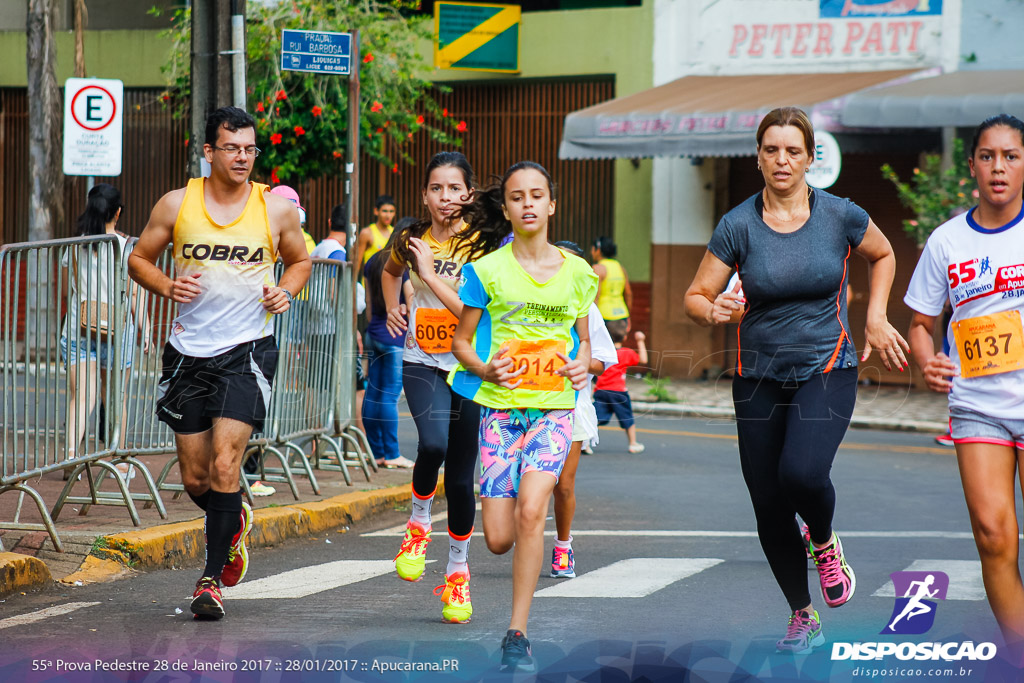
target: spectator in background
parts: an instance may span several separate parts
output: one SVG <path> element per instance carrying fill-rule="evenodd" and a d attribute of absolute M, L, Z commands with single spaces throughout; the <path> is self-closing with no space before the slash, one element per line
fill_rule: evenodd
<path fill-rule="evenodd" d="M 396 215 L 396 205 L 394 200 L 390 195 L 384 194 L 377 197 L 374 210 L 375 222 L 364 228 L 360 231 L 357 240 L 355 258 L 353 262 L 356 267 L 362 269 L 371 257 L 385 246 L 394 230 L 392 226 Z"/>
<path fill-rule="evenodd" d="M 629 441 L 628 452 L 635 454 L 642 453 L 646 447 L 637 441 L 635 423 L 630 398 L 625 385 L 625 374 L 629 367 L 646 364 L 648 360 L 644 333 L 637 331 L 634 335 L 638 347 L 638 351 L 622 347 L 628 333 L 628 328 L 624 330 L 609 330 L 610 335 L 616 349 L 618 363 L 609 368 L 597 379 L 593 399 L 599 425 L 609 424 L 613 413 L 617 418 L 620 425 L 625 431 Z"/>
<path fill-rule="evenodd" d="M 66 448 L 66 460 L 74 460 L 87 430 L 87 419 L 97 405 L 98 389 L 105 395 L 116 340 L 108 337 L 114 306 L 116 271 L 126 257 L 127 237 L 115 230 L 123 207 L 121 193 L 112 185 L 100 182 L 89 191 L 85 211 L 77 218 L 77 236 L 89 237 L 115 235 L 122 257 L 119 261 L 112 259 L 110 250 L 93 245 L 68 248 L 60 264 L 67 269 L 66 275 L 68 308 L 59 343 L 61 355 L 68 373 Z M 137 285 L 129 286 L 129 305 L 120 340 L 121 364 L 126 380 L 132 364 L 136 337 L 136 326 L 142 337 L 144 354 L 149 352 L 151 330 L 148 316 L 131 316 L 137 308 L 139 293 Z M 117 422 L 120 426 L 120 441 L 124 439 L 127 422 L 122 418 L 126 395 L 122 395 L 122 417 Z M 119 464 L 118 469 L 126 481 L 135 474 L 128 464 Z M 100 382 L 96 382 L 98 368 L 101 372 Z"/>
<path fill-rule="evenodd" d="M 617 247 L 610 237 L 599 237 L 591 248 L 591 256 L 593 263 L 593 269 L 599 279 L 598 293 L 595 301 L 613 339 L 618 335 L 624 340 L 629 330 L 629 312 L 632 307 L 632 294 L 627 274 L 619 262 L 614 258 L 617 253 Z"/>
<path fill-rule="evenodd" d="M 367 437 L 378 465 L 388 468 L 412 468 L 415 463 L 400 454 L 397 434 L 398 420 L 397 403 L 402 390 L 402 363 L 405 334 L 392 335 L 386 326 L 387 310 L 381 288 L 381 273 L 390 256 L 394 233 L 385 246 L 370 257 L 363 271 L 366 293 L 368 326 L 364 345 L 368 358 L 368 381 L 363 403 L 363 414 Z M 401 307 L 406 308 L 406 302 L 413 294 L 408 272 L 404 272 L 399 301 Z M 415 218 L 405 217 L 396 225 L 400 230 L 415 224 Z"/>

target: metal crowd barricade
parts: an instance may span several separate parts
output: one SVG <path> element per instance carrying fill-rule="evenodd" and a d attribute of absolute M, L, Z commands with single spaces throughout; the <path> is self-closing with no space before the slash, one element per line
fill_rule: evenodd
<path fill-rule="evenodd" d="M 116 236 L 103 236 L 7 245 L 0 250 L 0 415 L 0 494 L 18 491 L 18 500 L 12 521 L 0 521 L 0 529 L 47 531 L 57 551 L 63 550 L 53 522 L 81 475 L 89 485 L 89 503 L 126 506 L 135 524 L 140 524 L 131 493 L 112 462 L 100 459 L 116 455 L 123 435 L 122 377 L 125 366 L 133 359 L 135 336 L 126 321 L 123 257 Z M 42 497 L 28 482 L 58 469 L 71 474 L 52 513 L 47 511 Z M 36 504 L 42 523 L 23 523 L 21 516 L 25 495 Z M 118 493 L 99 492 L 103 471 L 112 475 Z M 149 477 L 144 475 L 151 487 L 145 500 L 160 500 Z M 101 423 L 98 406 L 99 399 L 105 404 L 106 419 Z M 106 365 L 107 382 L 103 382 L 100 365 Z M 61 352 L 69 359 L 66 371 Z"/>
<path fill-rule="evenodd" d="M 356 427 L 353 419 L 355 406 L 355 363 L 359 361 L 354 348 L 356 331 L 354 310 L 348 306 L 354 306 L 354 282 L 350 265 L 346 263 L 343 277 L 339 282 L 340 299 L 350 305 L 337 311 L 336 327 L 338 331 L 336 351 L 333 358 L 333 370 L 336 374 L 335 391 L 333 402 L 331 435 L 337 445 L 334 454 L 338 464 L 334 465 L 328 462 L 318 462 L 318 466 L 324 469 L 344 468 L 346 461 L 359 465 L 368 482 L 371 468 L 376 471 L 377 466 L 365 434 Z"/>
<path fill-rule="evenodd" d="M 289 311 L 278 318 L 275 332 L 280 351 L 266 433 L 259 445 L 268 449 L 277 447 L 288 452 L 290 461 L 301 467 L 318 494 L 319 490 L 305 447 L 311 444 L 317 468 L 341 471 L 347 484 L 352 485 L 345 445 L 352 445 L 355 461 L 368 474 L 366 459 L 355 439 L 349 434 L 331 435 L 335 402 L 339 391 L 352 398 L 354 387 L 354 375 L 341 376 L 337 361 L 347 328 L 343 322 L 352 318 L 352 287 L 349 266 L 343 262 L 314 258 L 310 279 L 306 286 L 296 297 Z M 289 467 L 286 463 L 280 470 L 263 467 L 263 477 L 270 481 L 287 481 L 293 488 Z"/>
<path fill-rule="evenodd" d="M 317 432 L 304 429 L 301 420 L 293 421 L 296 413 L 301 414 L 305 390 L 305 367 L 309 362 L 308 355 L 303 347 L 303 331 L 306 327 L 304 303 L 309 301 L 308 286 L 295 297 L 288 311 L 275 317 L 274 334 L 278 350 L 278 361 L 271 391 L 271 399 L 263 430 L 252 434 L 243 462 L 254 455 L 259 458 L 260 480 L 287 483 L 294 499 L 300 499 L 290 461 L 294 457 L 309 479 L 314 492 L 319 495 L 320 488 L 308 458 L 300 445 L 291 442 L 291 437 Z M 280 462 L 280 467 L 266 467 L 265 459 L 269 453 Z M 248 498 L 252 500 L 248 477 L 243 474 L 243 488 Z M 285 267 L 280 261 L 275 268 L 275 281 L 279 281 Z M 278 431 L 283 425 L 285 429 L 284 439 Z"/>
<path fill-rule="evenodd" d="M 149 292 L 130 279 L 127 268 L 128 257 L 138 240 L 131 237 L 125 250 L 120 270 L 125 296 L 125 304 L 136 330 L 137 340 L 132 367 L 122 375 L 121 394 L 124 408 L 120 418 L 120 438 L 115 456 L 115 463 L 128 465 L 130 472 L 138 471 L 150 493 L 131 493 L 131 499 L 144 501 L 146 507 L 155 506 L 161 517 L 167 519 L 166 509 L 158 492 L 162 489 L 162 476 L 154 480 L 148 469 L 137 456 L 175 452 L 174 432 L 155 419 L 155 404 L 161 368 L 161 355 L 162 341 L 168 336 L 175 309 L 173 302 Z M 109 504 L 110 494 L 99 492 L 96 501 L 91 498 L 62 496 L 55 508 L 55 516 L 63 505 L 69 503 L 81 504 L 79 514 L 86 515 L 91 504 Z M 172 251 L 168 248 L 157 264 L 167 275 L 172 272 Z M 171 485 L 178 497 L 184 489 L 179 485 Z M 101 483 L 106 473 L 101 471 L 99 478 Z"/>

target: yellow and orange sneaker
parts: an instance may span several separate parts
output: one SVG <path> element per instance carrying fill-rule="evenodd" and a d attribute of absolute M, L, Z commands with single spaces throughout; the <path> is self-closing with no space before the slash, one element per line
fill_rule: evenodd
<path fill-rule="evenodd" d="M 395 558 L 396 570 L 400 578 L 406 581 L 415 582 L 421 580 L 425 567 L 425 559 L 426 549 L 431 539 L 431 528 L 410 520 L 407 524 L 405 536 L 399 551 Z"/>
<path fill-rule="evenodd" d="M 446 575 L 446 584 L 437 586 L 434 590 L 434 594 L 439 595 L 444 603 L 442 610 L 442 619 L 448 623 L 465 623 L 470 621 L 472 613 L 472 607 L 469 587 L 470 577 L 469 570 Z"/>

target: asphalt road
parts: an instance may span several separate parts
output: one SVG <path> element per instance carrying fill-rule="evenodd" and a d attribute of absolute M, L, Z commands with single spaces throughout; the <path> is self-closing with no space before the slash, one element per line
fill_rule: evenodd
<path fill-rule="evenodd" d="M 753 513 L 739 471 L 734 426 L 725 421 L 646 419 L 639 422 L 645 454 L 628 456 L 622 431 L 606 429 L 596 455 L 582 460 L 577 485 L 579 505 L 573 532 L 578 579 L 556 580 L 541 576 L 528 629 L 543 680 L 673 680 L 716 681 L 864 681 L 860 666 L 885 669 L 894 674 L 873 680 L 948 680 L 967 681 L 1016 680 L 1017 673 L 993 661 L 832 660 L 833 642 L 1000 642 L 984 593 L 952 449 L 936 446 L 928 435 L 850 430 L 832 472 L 839 496 L 835 524 L 857 576 L 856 596 L 840 609 L 829 610 L 817 599 L 828 644 L 808 657 L 775 655 L 774 642 L 784 633 L 788 609 L 770 573 L 753 530 Z M 150 572 L 110 584 L 60 588 L 10 597 L 0 608 L 0 680 L 472 680 L 508 678 L 497 673 L 497 652 L 510 612 L 511 556 L 491 556 L 480 537 L 471 544 L 473 620 L 464 626 L 443 624 L 433 588 L 442 583 L 446 559 L 443 517 L 437 522 L 425 580 L 412 584 L 397 580 L 391 568 L 408 510 L 396 510 L 365 525 L 255 552 L 247 580 L 225 595 L 227 617 L 219 622 L 195 622 L 188 611 L 188 599 L 201 567 Z M 950 593 L 936 605 L 933 627 L 923 635 L 879 636 L 891 619 L 894 603 L 890 572 L 913 570 L 947 572 Z M 93 664 L 98 658 L 125 666 L 150 666 L 150 672 L 67 672 L 68 662 Z M 386 666 L 442 666 L 447 661 L 447 671 L 383 671 Z M 819 594 L 813 564 L 808 571 L 812 597 Z M 236 669 L 232 672 L 199 670 L 212 665 Z"/>

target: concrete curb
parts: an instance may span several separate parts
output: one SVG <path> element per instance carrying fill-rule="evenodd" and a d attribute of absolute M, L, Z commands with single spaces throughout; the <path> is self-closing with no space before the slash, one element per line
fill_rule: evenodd
<path fill-rule="evenodd" d="M 20 589 L 35 588 L 53 581 L 52 575 L 43 561 L 31 556 L 10 552 L 1 552 L 0 557 L 0 597 L 5 596 Z"/>
<path fill-rule="evenodd" d="M 99 537 L 94 554 L 86 557 L 79 570 L 61 579 L 64 584 L 106 582 L 129 573 L 133 569 L 169 568 L 202 558 L 205 553 L 203 518 Z M 342 494 L 325 500 L 255 510 L 250 547 L 268 546 L 293 538 L 306 537 L 351 524 L 388 510 L 411 499 L 411 487 L 407 484 L 378 490 Z M 22 588 L 38 588 L 55 580 L 43 560 L 28 555 L 7 552 L 0 554 L 0 597 Z M 443 485 L 439 481 L 438 491 L 443 497 Z"/>
<path fill-rule="evenodd" d="M 708 406 L 698 406 L 635 401 L 632 404 L 636 415 L 650 416 L 724 418 L 732 420 L 736 417 L 732 407 Z M 932 433 L 945 433 L 948 429 L 948 423 L 905 419 L 897 416 L 890 417 L 861 417 L 854 415 L 851 421 L 851 427 Z"/>
<path fill-rule="evenodd" d="M 411 499 L 411 489 L 408 485 L 365 492 L 347 493 L 321 501 L 255 510 L 252 534 L 249 542 L 253 548 L 274 545 L 287 539 L 305 537 L 360 521 Z M 102 537 L 108 557 L 135 569 L 170 568 L 204 557 L 203 518 Z"/>

